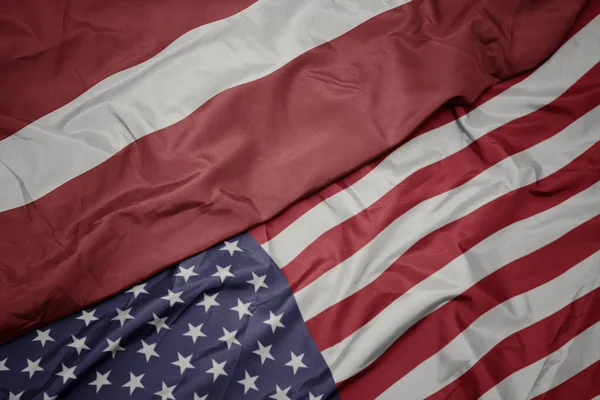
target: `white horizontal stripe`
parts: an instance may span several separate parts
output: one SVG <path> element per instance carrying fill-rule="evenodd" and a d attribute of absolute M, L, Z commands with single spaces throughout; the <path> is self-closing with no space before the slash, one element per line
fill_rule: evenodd
<path fill-rule="evenodd" d="M 356 332 L 334 346 L 322 352 L 336 382 L 342 381 L 358 373 L 374 361 L 407 330 L 422 318 L 448 302 L 484 278 L 510 263 L 551 243 L 586 221 L 600 214 L 600 183 L 597 184 L 553 208 L 508 226 L 490 236 L 409 290 Z M 351 349 L 362 349 L 358 353 Z"/>
<path fill-rule="evenodd" d="M 491 167 L 464 184 L 452 190 L 426 200 L 406 212 L 387 227 L 368 244 L 358 251 L 354 255 L 323 274 L 313 282 L 296 293 L 298 305 L 305 320 L 312 318 L 338 302 L 352 295 L 375 280 L 397 259 L 420 239 L 453 221 L 460 219 L 484 205 L 513 190 L 520 188 L 552 174 L 562 168 L 585 151 L 600 139 L 600 107 L 598 107 L 553 137 L 506 159 Z"/>
<path fill-rule="evenodd" d="M 600 286 L 599 251 L 555 279 L 528 292 L 510 299 L 484 314 L 441 350 L 418 366 L 389 388 L 378 398 L 382 400 L 396 400 L 400 398 L 404 400 L 421 400 L 433 394 L 458 378 L 473 366 L 477 361 L 505 338 L 547 317 Z M 597 201 L 599 192 L 597 187 L 595 191 Z"/>
<path fill-rule="evenodd" d="M 120 72 L 102 81 L 75 100 L 42 118 L 0 142 L 0 211 L 14 208 L 38 199 L 73 178 L 95 167 L 137 139 L 182 120 L 215 95 L 229 88 L 264 77 L 303 53 L 339 36 L 376 15 L 407 2 L 409 0 L 313 0 L 309 1 L 287 0 L 262 0 L 233 16 L 195 29 L 182 36 L 157 55 L 144 63 Z"/>
<path fill-rule="evenodd" d="M 321 202 L 296 220 L 276 236 L 262 246 L 280 268 L 284 267 L 322 234 L 368 207 L 409 176 L 418 170 L 452 155 L 493 130 L 507 123 L 537 110 L 556 99 L 600 60 L 600 52 L 596 51 L 600 36 L 600 17 L 598 17 L 565 44 L 552 58 L 539 68 L 528 78 L 454 122 L 448 124 L 417 137 L 397 149 L 371 172 L 348 188 Z"/>
<path fill-rule="evenodd" d="M 563 383 L 596 362 L 600 360 L 600 321 L 590 327 L 568 342 L 558 350 L 534 363 L 512 374 L 482 396 L 480 400 L 530 399 L 547 392 Z M 599 273 L 595 280 L 600 279 L 600 270 Z"/>

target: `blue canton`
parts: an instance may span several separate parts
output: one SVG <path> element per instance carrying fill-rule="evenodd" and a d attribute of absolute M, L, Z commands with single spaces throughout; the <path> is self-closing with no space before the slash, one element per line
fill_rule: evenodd
<path fill-rule="evenodd" d="M 321 400 L 338 398 L 330 371 L 307 330 L 286 280 L 282 273 L 250 235 L 243 234 L 188 259 L 119 295 L 0 347 L 0 399 L 18 400 L 87 399 L 118 399 L 205 400 L 228 399 Z"/>

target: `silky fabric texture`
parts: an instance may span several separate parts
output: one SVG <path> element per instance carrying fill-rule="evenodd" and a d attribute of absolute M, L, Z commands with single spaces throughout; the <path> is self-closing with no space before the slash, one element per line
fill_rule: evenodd
<path fill-rule="evenodd" d="M 0 139 L 10 135 L 37 119 L 72 100 L 103 79 L 114 73 L 140 63 L 153 56 L 178 37 L 191 29 L 232 15 L 253 4 L 256 0 L 172 0 L 165 2 L 154 0 L 103 1 L 93 0 L 74 1 L 60 0 L 54 1 L 11 0 L 0 3 L 0 45 L 0 91 L 7 95 L 0 97 Z"/>
<path fill-rule="evenodd" d="M 555 50 L 585 2 L 511 0 L 500 3 L 489 1 L 429 1 L 416 1 L 377 16 L 348 33 L 305 54 L 265 78 L 223 92 L 182 121 L 133 143 L 104 163 L 32 203 L 0 214 L 0 304 L 0 343 L 112 295 L 190 255 L 272 217 L 293 202 L 362 165 L 405 140 L 431 114 L 449 100 L 469 102 L 494 83 L 535 66 Z"/>

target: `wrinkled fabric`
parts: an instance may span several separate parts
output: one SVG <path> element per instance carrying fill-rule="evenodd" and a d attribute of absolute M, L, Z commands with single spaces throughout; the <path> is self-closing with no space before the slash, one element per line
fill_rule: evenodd
<path fill-rule="evenodd" d="M 437 1 L 416 1 L 379 15 L 338 38 L 307 52 L 265 78 L 223 91 L 184 120 L 134 142 L 103 163 L 30 204 L 0 213 L 0 311 L 0 342 L 4 342 L 111 295 L 216 242 L 268 219 L 297 200 L 405 141 L 417 127 L 445 102 L 472 102 L 490 85 L 536 66 L 557 47 L 585 2 L 511 0 L 507 2 Z M 15 93 L 27 102 L 27 90 Z"/>

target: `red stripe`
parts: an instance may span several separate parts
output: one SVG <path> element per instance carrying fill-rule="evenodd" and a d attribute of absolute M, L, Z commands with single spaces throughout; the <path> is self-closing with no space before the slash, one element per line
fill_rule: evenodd
<path fill-rule="evenodd" d="M 351 399 L 374 398 L 425 360 L 439 351 L 484 313 L 508 299 L 530 290 L 555 278 L 600 248 L 600 217 L 596 217 L 571 231 L 553 243 L 507 265 L 498 271 L 486 277 L 457 297 L 422 319 L 403 334 L 386 352 L 359 374 L 339 384 L 338 389 L 342 399 Z M 524 200 L 536 201 L 541 193 L 548 193 L 543 190 L 537 193 L 530 194 L 531 199 L 515 198 L 515 201 Z M 567 188 L 568 193 L 574 191 Z"/>
<path fill-rule="evenodd" d="M 373 163 L 369 164 L 350 175 L 332 184 L 316 194 L 300 201 L 288 209 L 284 213 L 253 229 L 251 233 L 259 244 L 263 244 L 273 238 L 312 208 L 322 201 L 347 188 L 363 177 L 384 159 L 381 158 Z M 440 109 L 420 127 L 413 133 L 405 138 L 402 143 L 424 133 L 432 130 L 463 116 L 528 77 L 534 71 L 530 71 L 492 86 L 481 94 L 473 104 L 466 104 L 458 99 L 453 99 L 444 107 Z M 593 19 L 596 15 L 600 14 L 600 1 L 593 0 L 588 2 L 563 40 L 562 45 Z"/>
<path fill-rule="evenodd" d="M 560 348 L 576 336 L 600 320 L 600 288 L 584 296 L 552 315 L 510 336 L 502 341 L 483 357 L 468 371 L 458 379 L 428 398 L 432 400 L 465 400 L 478 398 L 511 374 L 547 356 Z M 547 260 L 547 264 L 537 264 L 536 268 L 545 268 L 558 262 L 554 260 Z M 600 226 L 596 225 L 595 236 L 599 238 Z M 600 248 L 600 240 L 597 240 L 597 247 Z M 585 241 L 590 238 L 580 238 Z"/>
<path fill-rule="evenodd" d="M 451 261 L 464 253 L 495 232 L 511 224 L 537 214 L 558 204 L 592 184 L 600 178 L 599 166 L 593 162 L 600 162 L 600 143 L 597 143 L 582 155 L 561 170 L 550 176 L 519 189 L 508 193 L 482 207 L 468 215 L 441 228 L 424 237 L 408 250 L 374 281 L 351 296 L 337 303 L 308 321 L 307 325 L 318 347 L 322 350 L 329 348 L 353 333 L 373 318 L 408 290 L 434 273 Z M 340 324 L 337 318 L 340 314 L 344 316 L 344 323 Z M 586 171 L 585 176 L 581 176 L 580 171 Z"/>
<path fill-rule="evenodd" d="M 583 1 L 550 0 L 523 5 L 523 1 L 455 0 L 444 2 L 421 0 L 382 14 L 337 39 L 307 53 L 265 78 L 221 93 L 184 120 L 135 142 L 106 162 L 66 184 L 32 204 L 0 214 L 0 244 L 2 285 L 0 292 L 0 343 L 115 294 L 182 259 L 272 217 L 292 202 L 374 158 L 401 141 L 449 98 L 461 97 L 471 102 L 488 85 L 517 71 L 530 68 L 554 49 L 572 22 Z M 512 27 L 511 35 L 498 31 L 499 27 Z M 493 22 L 481 15 L 492 15 Z"/>
<path fill-rule="evenodd" d="M 300 290 L 365 246 L 386 227 L 403 214 L 423 201 L 464 184 L 468 180 L 504 159 L 552 136 L 589 111 L 600 102 L 600 65 L 597 65 L 563 95 L 553 102 L 538 111 L 504 125 L 455 154 L 416 172 L 370 207 L 327 232 L 309 246 L 283 269 L 293 291 Z"/>
<path fill-rule="evenodd" d="M 14 133 L 33 121 L 71 101 L 102 80 L 115 73 L 141 63 L 158 53 L 174 40 L 188 31 L 197 27 L 232 15 L 251 5 L 257 0 L 180 0 L 158 1 L 86 0 L 69 1 L 63 0 L 42 1 L 20 0 L 0 2 L 0 67 L 2 94 L 11 93 L 0 97 L 0 140 Z"/>
<path fill-rule="evenodd" d="M 563 400 L 567 399 L 576 400 L 589 400 L 600 395 L 600 385 L 598 381 L 600 376 L 600 361 L 598 361 L 587 368 L 555 388 L 534 398 L 533 400 Z"/>

